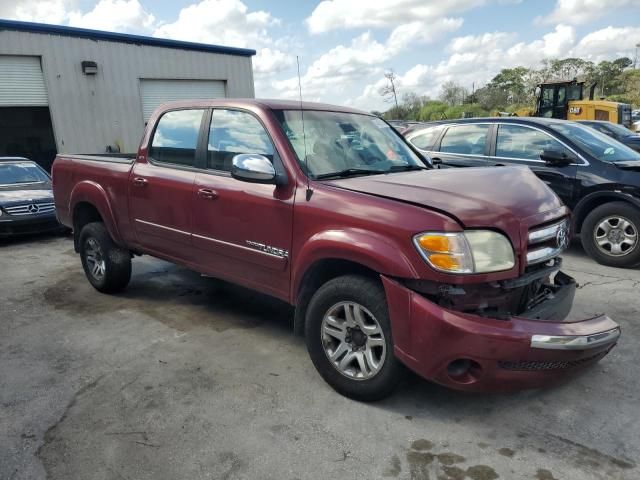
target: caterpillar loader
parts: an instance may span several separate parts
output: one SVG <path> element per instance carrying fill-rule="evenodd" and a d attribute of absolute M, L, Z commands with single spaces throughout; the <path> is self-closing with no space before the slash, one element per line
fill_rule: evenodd
<path fill-rule="evenodd" d="M 553 118 L 572 120 L 602 120 L 620 124 L 630 129 L 631 123 L 631 106 L 628 104 L 600 99 L 594 99 L 596 83 L 590 85 L 588 98 L 584 98 L 585 82 L 574 81 L 563 81 L 542 83 L 536 87 L 536 107 L 534 112 L 529 109 L 522 109 L 516 112 L 516 116 L 529 116 Z"/>

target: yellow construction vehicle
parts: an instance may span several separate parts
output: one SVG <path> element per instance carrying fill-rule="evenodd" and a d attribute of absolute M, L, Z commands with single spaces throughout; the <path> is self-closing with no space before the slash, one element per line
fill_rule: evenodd
<path fill-rule="evenodd" d="M 589 95 L 587 99 L 584 98 L 584 88 L 585 82 L 574 81 L 564 81 L 541 83 L 536 88 L 536 107 L 534 111 L 527 109 L 522 109 L 516 112 L 516 116 L 529 116 L 553 118 L 572 120 L 602 120 L 620 124 L 629 128 L 631 124 L 631 105 L 602 99 L 594 99 L 596 83 L 592 84 L 589 89 Z"/>

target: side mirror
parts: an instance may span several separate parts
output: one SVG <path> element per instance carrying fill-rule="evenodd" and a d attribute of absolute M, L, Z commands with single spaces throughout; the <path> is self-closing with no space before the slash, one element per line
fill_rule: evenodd
<path fill-rule="evenodd" d="M 540 153 L 540 158 L 550 165 L 557 166 L 566 166 L 574 162 L 575 158 L 571 155 L 567 155 L 567 153 L 557 150 L 543 150 L 541 154 Z"/>
<path fill-rule="evenodd" d="M 233 157 L 231 173 L 232 177 L 238 180 L 252 183 L 275 184 L 277 175 L 272 162 L 264 156 L 259 154 L 238 154 Z"/>

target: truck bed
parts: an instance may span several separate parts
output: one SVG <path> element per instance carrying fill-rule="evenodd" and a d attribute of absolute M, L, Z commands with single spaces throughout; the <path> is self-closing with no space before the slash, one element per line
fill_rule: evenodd
<path fill-rule="evenodd" d="M 119 223 L 128 222 L 128 205 L 127 198 L 130 174 L 136 154 L 59 154 L 54 161 L 52 172 L 55 206 L 58 220 L 66 226 L 73 228 L 73 213 L 70 206 L 91 196 L 90 191 L 96 189 L 103 198 L 104 202 L 117 212 L 115 221 Z M 125 231 L 128 225 L 115 224 L 115 228 L 124 227 Z M 96 198 L 94 190 L 92 198 Z"/>

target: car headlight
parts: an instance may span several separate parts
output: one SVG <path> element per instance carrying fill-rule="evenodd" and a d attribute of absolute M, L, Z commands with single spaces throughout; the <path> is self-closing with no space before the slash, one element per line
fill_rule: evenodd
<path fill-rule="evenodd" d="M 471 230 L 463 232 L 452 233 L 440 232 L 428 232 L 416 235 L 414 239 L 414 244 L 424 259 L 435 269 L 443 272 L 463 274 L 497 272 L 511 269 L 515 264 L 514 252 L 510 241 L 502 234 L 487 230 Z"/>

